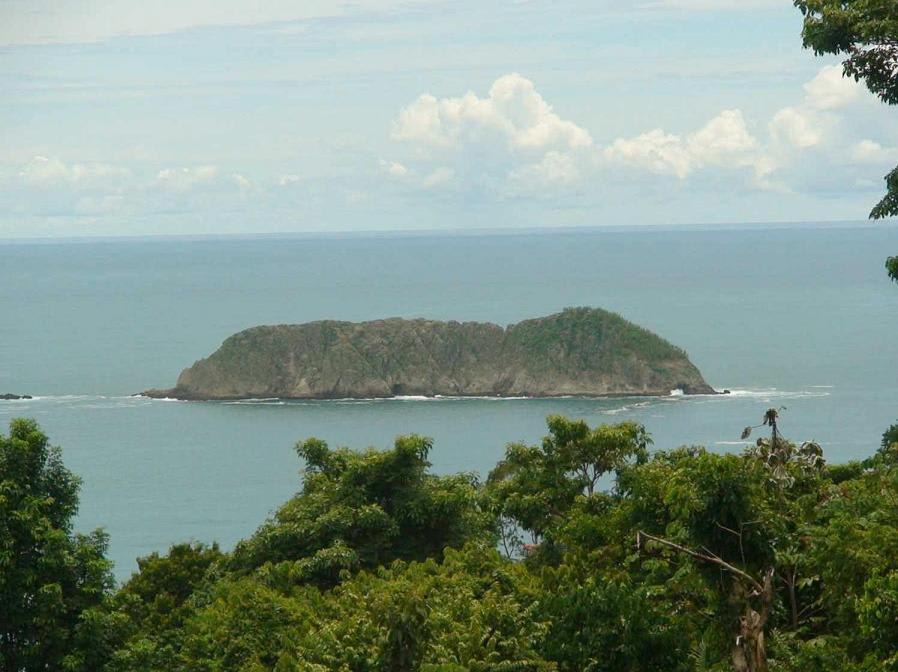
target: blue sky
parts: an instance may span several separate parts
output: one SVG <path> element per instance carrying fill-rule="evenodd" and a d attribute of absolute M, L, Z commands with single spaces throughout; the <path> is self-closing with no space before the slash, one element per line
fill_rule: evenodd
<path fill-rule="evenodd" d="M 817 58 L 800 47 L 801 16 L 788 0 L 636 0 L 452 2 L 374 0 L 285 2 L 81 0 L 0 0 L 0 237 L 450 229 L 574 226 L 672 225 L 862 219 L 881 194 L 882 177 L 898 160 L 898 115 L 841 74 L 835 60 Z"/>

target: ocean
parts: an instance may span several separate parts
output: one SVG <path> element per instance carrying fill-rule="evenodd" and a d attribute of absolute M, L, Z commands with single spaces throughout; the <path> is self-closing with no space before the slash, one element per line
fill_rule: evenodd
<path fill-rule="evenodd" d="M 67 466 L 83 478 L 77 530 L 107 529 L 117 578 L 124 581 L 136 567 L 136 558 L 184 540 L 217 541 L 229 549 L 299 488 L 301 464 L 292 447 L 309 435 L 356 448 L 389 446 L 396 435 L 415 432 L 435 438 L 431 459 L 437 472 L 470 471 L 485 477 L 510 441 L 536 442 L 545 432 L 545 415 L 559 412 L 595 423 L 632 419 L 646 424 L 657 450 L 696 443 L 715 451 L 740 451 L 742 427 L 759 423 L 766 407 L 781 407 L 781 429 L 789 439 L 820 441 L 830 462 L 866 457 L 876 451 L 882 432 L 898 417 L 898 287 L 885 276 L 883 259 L 898 252 L 898 227 L 856 224 L 832 227 L 773 227 L 713 230 L 574 230 L 491 234 L 368 235 L 0 243 L 0 392 L 32 394 L 33 400 L 0 402 L 0 425 L 18 416 L 34 417 L 62 452 Z M 492 321 L 504 324 L 556 312 L 567 306 L 596 306 L 613 310 L 684 348 L 712 386 L 733 391 L 723 396 L 607 399 L 414 399 L 302 402 L 174 402 L 129 396 L 149 387 L 171 387 L 181 369 L 213 351 L 229 335 L 249 326 L 325 319 L 362 320 L 393 316 Z"/>

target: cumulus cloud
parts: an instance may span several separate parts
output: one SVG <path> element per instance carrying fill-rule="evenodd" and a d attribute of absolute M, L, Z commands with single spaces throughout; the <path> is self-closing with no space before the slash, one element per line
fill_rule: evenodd
<path fill-rule="evenodd" d="M 852 79 L 843 75 L 842 66 L 838 65 L 823 66 L 813 79 L 804 85 L 807 103 L 813 108 L 823 110 L 837 109 L 848 105 L 856 101 L 862 92 L 863 87 Z"/>
<path fill-rule="evenodd" d="M 782 154 L 784 148 L 790 147 L 799 150 L 811 148 L 825 143 L 828 135 L 832 134 L 838 125 L 837 111 L 860 100 L 864 88 L 852 79 L 843 77 L 841 65 L 828 65 L 821 68 L 813 78 L 802 86 L 806 94 L 802 101 L 796 105 L 784 107 L 775 113 L 768 126 L 774 150 Z"/>
<path fill-rule="evenodd" d="M 158 171 L 155 180 L 155 184 L 163 188 L 175 191 L 185 191 L 197 186 L 210 183 L 217 179 L 219 172 L 217 166 L 207 165 L 191 167 L 168 168 Z"/>
<path fill-rule="evenodd" d="M 532 82 L 518 74 L 514 73 L 496 79 L 485 99 L 470 91 L 462 96 L 439 99 L 429 94 L 424 94 L 400 112 L 391 132 L 394 140 L 416 143 L 423 148 L 453 149 L 470 142 L 498 141 L 504 144 L 510 152 L 539 152 L 567 150 L 591 146 L 592 139 L 589 133 L 572 122 L 560 118 L 536 90 Z"/>
<path fill-rule="evenodd" d="M 805 112 L 795 107 L 786 107 L 776 113 L 769 124 L 769 128 L 771 135 L 775 141 L 799 148 L 806 148 L 819 144 L 821 140 L 821 130 L 813 118 Z"/>
<path fill-rule="evenodd" d="M 603 155 L 611 163 L 616 163 L 636 168 L 641 168 L 653 173 L 664 174 L 672 174 L 684 179 L 691 171 L 690 159 L 681 136 L 666 133 L 661 129 L 654 129 L 629 139 L 619 138 L 603 151 Z"/>
<path fill-rule="evenodd" d="M 891 164 L 898 161 L 898 147 L 886 148 L 874 141 L 868 139 L 864 139 L 854 145 L 851 151 L 851 158 L 858 163 L 879 164 Z"/>
<path fill-rule="evenodd" d="M 411 153 L 404 161 L 381 160 L 382 171 L 407 186 L 430 189 L 447 185 L 500 194 L 507 191 L 518 192 L 527 186 L 570 188 L 576 184 L 595 151 L 594 142 L 589 132 L 572 121 L 561 117 L 537 90 L 532 81 L 514 72 L 495 80 L 484 97 L 470 91 L 461 96 L 440 98 L 425 93 L 400 111 L 392 127 L 391 138 Z"/>
<path fill-rule="evenodd" d="M 460 192 L 467 189 L 497 196 L 556 196 L 560 193 L 595 188 L 625 168 L 634 179 L 640 173 L 669 176 L 680 181 L 695 180 L 700 173 L 710 180 L 731 179 L 749 189 L 775 190 L 784 193 L 813 189 L 815 179 L 824 188 L 840 181 L 835 175 L 850 172 L 845 163 L 885 163 L 896 159 L 897 149 L 887 148 L 869 138 L 853 136 L 852 126 L 843 122 L 849 107 L 865 99 L 862 86 L 843 77 L 840 65 L 823 66 L 804 86 L 798 101 L 751 125 L 739 109 L 724 109 L 696 130 L 678 133 L 660 127 L 598 145 L 588 130 L 558 114 L 529 79 L 514 73 L 498 78 L 483 98 L 470 91 L 461 96 L 440 98 L 426 93 L 399 112 L 390 132 L 398 147 L 410 150 L 401 161 L 381 160 L 382 172 L 409 188 L 430 188 L 450 184 Z M 767 130 L 756 136 L 753 127 Z"/>
<path fill-rule="evenodd" d="M 576 157 L 569 153 L 550 151 L 537 163 L 527 164 L 512 171 L 509 176 L 510 183 L 515 187 L 527 188 L 531 186 L 542 186 L 567 187 L 579 183 L 582 177 L 582 170 Z"/>
<path fill-rule="evenodd" d="M 20 176 L 25 183 L 32 186 L 48 186 L 64 184 L 83 187 L 93 187 L 110 186 L 121 178 L 126 177 L 130 172 L 126 169 L 105 163 L 82 163 L 68 164 L 57 157 L 35 156 L 20 170 Z"/>
<path fill-rule="evenodd" d="M 682 180 L 698 169 L 708 166 L 739 167 L 754 165 L 758 160 L 758 141 L 749 132 L 740 110 L 724 110 L 697 131 L 685 137 L 665 132 L 661 129 L 655 129 L 630 139 L 617 139 L 602 152 L 608 162 L 646 170 L 653 173 L 674 175 Z"/>
<path fill-rule="evenodd" d="M 685 179 L 698 170 L 709 167 L 732 169 L 751 168 L 757 176 L 770 171 L 759 142 L 752 134 L 740 110 L 724 110 L 693 132 L 681 136 L 658 128 L 627 138 L 618 138 L 603 148 L 597 145 L 588 130 L 559 115 L 529 79 L 515 73 L 498 78 L 483 98 L 470 91 L 462 96 L 439 98 L 426 93 L 400 111 L 392 127 L 391 138 L 412 152 L 405 162 L 381 160 L 382 171 L 408 185 L 427 188 L 450 183 L 497 194 L 549 194 L 578 189 L 600 178 L 599 171 L 622 167 Z"/>

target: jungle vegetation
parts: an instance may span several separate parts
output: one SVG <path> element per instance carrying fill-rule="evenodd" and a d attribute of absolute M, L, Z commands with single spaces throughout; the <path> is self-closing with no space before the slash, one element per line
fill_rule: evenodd
<path fill-rule="evenodd" d="M 0 660 L 3 671 L 55 670 L 120 672 L 193 671 L 499 672 L 512 670 L 622 672 L 898 670 L 898 424 L 887 430 L 876 453 L 864 461 L 830 466 L 817 443 L 793 444 L 779 433 L 777 410 L 771 409 L 751 431 L 762 437 L 741 454 L 715 454 L 695 445 L 649 453 L 651 437 L 633 422 L 596 426 L 559 416 L 549 417 L 547 437 L 537 445 L 510 444 L 503 459 L 483 482 L 472 474 L 438 475 L 429 471 L 430 440 L 416 435 L 398 437 L 392 449 L 353 451 L 310 438 L 296 447 L 304 466 L 300 491 L 230 553 L 202 543 L 180 544 L 138 560 L 139 569 L 122 586 L 113 586 L 103 533 L 73 534 L 79 484 L 33 420 L 15 420 L 0 441 Z"/>

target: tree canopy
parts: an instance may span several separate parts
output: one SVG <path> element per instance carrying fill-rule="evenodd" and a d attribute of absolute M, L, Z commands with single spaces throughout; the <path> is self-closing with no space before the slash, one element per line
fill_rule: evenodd
<path fill-rule="evenodd" d="M 80 640 L 82 617 L 103 602 L 112 586 L 111 565 L 105 558 L 108 537 L 99 530 L 88 535 L 72 534 L 72 522 L 78 508 L 79 479 L 64 467 L 59 448 L 50 447 L 48 440 L 33 420 L 18 419 L 10 423 L 8 436 L 0 435 L 0 669 L 14 672 L 20 670 L 90 670 L 93 651 Z"/>
<path fill-rule="evenodd" d="M 4 670 L 190 671 L 495 672 L 523 670 L 534 672 L 761 672 L 898 671 L 898 466 L 889 453 L 898 439 L 894 426 L 887 431 L 878 452 L 863 462 L 829 466 L 816 443 L 794 444 L 778 432 L 776 412 L 770 410 L 757 430 L 767 433 L 740 454 L 718 454 L 693 445 L 648 454 L 649 436 L 640 425 L 628 422 L 595 426 L 559 416 L 549 417 L 547 437 L 537 446 L 512 444 L 485 484 L 471 475 L 437 476 L 428 468 L 429 439 L 414 435 L 399 437 L 389 450 L 332 448 L 313 438 L 297 445 L 305 465 L 300 491 L 231 553 L 202 543 L 181 544 L 139 560 L 137 572 L 113 593 L 101 546 L 68 531 L 78 484 L 32 421 L 16 421 L 0 444 L 5 529 L 2 615 Z M 9 548 L 34 548 L 49 532 L 59 544 L 40 546 L 51 561 L 9 564 Z M 508 554 L 496 550 L 504 529 L 532 535 L 533 545 Z M 42 593 L 62 596 L 35 610 Z"/>

